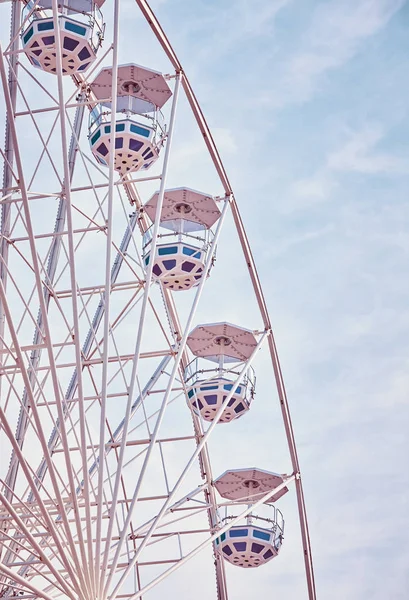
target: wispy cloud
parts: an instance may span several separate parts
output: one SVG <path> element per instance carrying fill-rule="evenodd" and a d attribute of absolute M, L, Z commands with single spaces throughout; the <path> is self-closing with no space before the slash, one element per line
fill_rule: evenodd
<path fill-rule="evenodd" d="M 319 170 L 311 176 L 299 179 L 293 182 L 290 187 L 290 200 L 282 208 L 284 212 L 293 211 L 299 208 L 301 209 L 311 205 L 327 201 L 338 184 L 334 177 L 325 168 Z"/>
<path fill-rule="evenodd" d="M 382 151 L 377 148 L 387 137 L 387 131 L 379 124 L 365 124 L 360 130 L 346 133 L 346 139 L 335 148 L 329 151 L 322 164 L 311 176 L 298 179 L 291 184 L 290 191 L 290 202 L 284 206 L 285 211 L 291 211 L 305 208 L 317 203 L 325 202 L 334 197 L 334 193 L 341 188 L 341 174 L 353 173 L 389 177 L 400 175 L 405 175 L 409 173 L 409 157 L 390 152 Z"/>
<path fill-rule="evenodd" d="M 303 102 L 308 100 L 313 96 L 323 77 L 330 71 L 341 67 L 357 53 L 365 40 L 381 31 L 395 14 L 402 8 L 406 0 L 334 0 L 321 4 L 316 8 L 310 25 L 301 40 L 296 51 L 283 66 L 283 74 L 275 88 L 276 92 L 264 100 L 273 103 L 277 109 L 289 104 Z"/>
<path fill-rule="evenodd" d="M 360 131 L 352 134 L 347 142 L 340 148 L 329 155 L 327 161 L 328 168 L 335 171 L 343 171 L 356 172 L 370 174 L 390 174 L 405 173 L 409 172 L 409 164 L 407 158 L 377 151 L 376 146 L 381 142 L 384 137 L 384 133 L 379 125 L 367 126 Z"/>
<path fill-rule="evenodd" d="M 271 0 L 267 3 L 263 0 L 236 0 L 232 2 L 222 2 L 208 7 L 206 25 L 213 32 L 211 38 L 213 43 L 209 45 L 209 39 L 202 45 L 202 49 L 199 55 L 201 60 L 210 55 L 217 56 L 218 61 L 231 50 L 237 52 L 237 48 L 242 46 L 250 40 L 271 31 L 275 18 L 282 9 L 290 4 L 292 0 Z"/>

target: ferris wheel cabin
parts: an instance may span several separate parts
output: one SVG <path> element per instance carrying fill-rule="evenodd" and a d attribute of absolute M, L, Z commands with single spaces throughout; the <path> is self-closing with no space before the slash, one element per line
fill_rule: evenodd
<path fill-rule="evenodd" d="M 114 167 L 122 176 L 130 172 L 147 169 L 156 162 L 166 137 L 166 129 L 163 116 L 160 110 L 170 97 L 172 93 L 165 79 L 161 73 L 132 64 L 119 66 L 118 70 Z M 103 68 L 91 85 L 91 90 L 97 101 L 90 114 L 89 127 L 89 139 L 92 152 L 97 161 L 104 166 L 108 166 L 110 157 L 111 147 L 112 80 L 112 68 Z"/>
<path fill-rule="evenodd" d="M 59 2 L 58 6 L 60 14 L 58 17 L 60 33 L 62 69 L 63 75 L 70 75 L 85 72 L 96 59 L 97 52 L 102 43 L 105 27 L 100 9 L 105 0 L 64 0 L 64 4 Z M 40 0 L 36 5 L 32 0 L 23 9 L 23 21 L 27 19 L 22 31 L 22 44 L 24 52 L 32 65 L 42 70 L 55 74 L 57 73 L 55 38 L 55 25 L 52 12 L 52 0 Z"/>
<path fill-rule="evenodd" d="M 239 469 L 227 471 L 214 482 L 214 486 L 223 498 L 248 505 L 253 504 L 271 491 L 272 494 L 259 509 L 261 514 L 257 515 L 250 513 L 243 524 L 236 525 L 220 535 L 215 541 L 215 550 L 220 554 L 231 564 L 245 568 L 251 568 L 258 567 L 268 562 L 277 556 L 281 548 L 284 535 L 284 520 L 281 511 L 272 504 L 288 491 L 287 486 L 274 495 L 274 490 L 286 480 L 284 476 L 259 469 Z M 235 515 L 227 515 L 219 524 L 220 529 Z"/>
<path fill-rule="evenodd" d="M 198 326 L 190 333 L 186 343 L 197 358 L 187 366 L 184 376 L 184 380 L 187 387 L 187 400 L 190 407 L 194 412 L 206 421 L 213 421 L 223 405 L 225 406 L 218 423 L 228 423 L 244 415 L 249 409 L 255 394 L 255 372 L 250 366 L 238 381 L 242 368 L 239 363 L 244 363 L 251 355 L 257 345 L 257 341 L 252 331 L 225 322 Z M 217 367 L 209 367 L 209 361 L 217 363 Z M 234 363 L 233 367 L 228 363 Z"/>
<path fill-rule="evenodd" d="M 165 190 L 160 218 L 160 226 L 168 232 L 160 232 L 154 258 L 152 259 L 152 227 L 145 233 L 143 241 L 143 258 L 146 269 L 151 260 L 155 261 L 152 268 L 153 278 L 159 281 L 166 287 L 174 291 L 181 291 L 189 289 L 198 284 L 204 271 L 207 253 L 213 236 L 211 229 L 212 225 L 220 218 L 221 213 L 213 197 L 187 188 Z M 157 191 L 144 206 L 144 210 L 154 223 L 156 215 L 159 196 Z"/>

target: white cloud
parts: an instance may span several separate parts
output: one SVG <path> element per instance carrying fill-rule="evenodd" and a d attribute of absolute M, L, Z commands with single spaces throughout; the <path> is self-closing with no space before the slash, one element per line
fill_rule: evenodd
<path fill-rule="evenodd" d="M 333 0 L 319 5 L 315 12 L 310 26 L 301 41 L 299 50 L 291 56 L 287 64 L 283 65 L 283 75 L 275 86 L 276 92 L 263 100 L 272 103 L 276 108 L 280 108 L 288 104 L 308 101 L 313 95 L 322 78 L 328 71 L 339 68 L 352 58 L 359 50 L 362 43 L 368 38 L 378 33 L 400 9 L 404 4 L 406 0 Z"/>
<path fill-rule="evenodd" d="M 290 185 L 289 192 L 289 196 L 287 200 L 281 207 L 281 212 L 286 213 L 312 206 L 313 205 L 328 201 L 338 184 L 334 177 L 325 168 L 319 170 L 311 176 L 299 179 L 295 181 Z"/>
<path fill-rule="evenodd" d="M 321 167 L 309 177 L 299 179 L 291 184 L 289 200 L 283 207 L 283 212 L 287 212 L 305 208 L 319 203 L 328 201 L 341 186 L 341 175 L 347 173 L 360 173 L 366 175 L 374 175 L 393 176 L 409 173 L 409 160 L 403 156 L 377 150 L 377 146 L 386 138 L 386 131 L 378 124 L 367 124 L 357 131 L 348 133 L 347 139 L 336 148 L 328 153 Z"/>
<path fill-rule="evenodd" d="M 409 166 L 406 158 L 376 151 L 376 145 L 385 137 L 380 126 L 367 126 L 360 131 L 351 135 L 349 140 L 341 147 L 329 155 L 327 161 L 328 168 L 335 171 L 357 172 L 369 174 L 384 174 L 407 173 Z"/>
<path fill-rule="evenodd" d="M 216 8 L 212 14 L 215 26 L 215 34 L 218 39 L 217 47 L 212 49 L 217 51 L 218 58 L 221 52 L 225 52 L 235 46 L 240 41 L 263 34 L 265 34 L 265 30 L 270 28 L 276 16 L 292 0 L 271 0 L 267 3 L 263 0 L 237 0 L 232 3 L 217 3 Z M 234 20 L 234 26 L 231 25 Z"/>

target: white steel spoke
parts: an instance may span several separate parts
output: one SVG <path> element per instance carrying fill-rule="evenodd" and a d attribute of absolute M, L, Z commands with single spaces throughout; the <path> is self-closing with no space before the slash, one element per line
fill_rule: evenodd
<path fill-rule="evenodd" d="M 108 361 L 110 342 L 111 268 L 113 220 L 114 182 L 115 171 L 114 167 L 115 147 L 115 135 L 111 135 L 110 146 L 108 198 L 107 223 L 107 234 L 105 264 L 105 288 L 103 297 L 104 305 L 104 316 L 103 331 L 104 341 L 102 369 L 100 426 L 99 431 L 100 441 L 98 453 L 98 499 L 96 533 L 95 562 L 95 570 L 96 592 L 100 595 L 101 585 L 100 563 L 101 553 L 102 521 L 102 499 L 105 461 L 104 459 L 105 447 L 106 411 L 108 376 Z M 117 95 L 118 85 L 118 63 L 119 29 L 119 0 L 114 0 L 113 33 L 112 98 L 112 107 L 110 127 L 112 133 L 116 131 Z M 115 520 L 111 518 L 112 523 Z"/>
<path fill-rule="evenodd" d="M 47 340 L 47 349 L 50 362 L 55 396 L 59 401 L 59 393 L 58 384 L 51 341 L 51 337 L 47 319 L 46 308 L 42 292 L 42 284 L 34 241 L 31 219 L 22 166 L 20 158 L 16 131 L 13 123 L 11 119 L 10 124 L 14 145 L 17 170 L 19 174 L 20 184 L 22 194 L 25 217 L 28 231 L 30 235 L 30 244 L 31 254 L 36 281 L 37 292 L 43 317 L 45 336 Z M 19 347 L 18 339 L 13 331 L 11 317 L 11 313 L 8 314 L 6 295 L 2 284 L 1 285 L 1 300 L 4 304 L 7 321 L 13 337 L 13 342 L 16 349 L 18 357 L 22 366 L 24 363 Z M 12 105 L 11 100 L 7 86 L 7 82 L 4 65 L 4 59 L 2 50 L 0 45 L 0 68 L 4 94 L 9 115 L 12 115 Z M 39 418 L 33 403 L 32 407 L 44 452 L 47 453 L 47 448 L 40 424 Z M 52 478 L 56 495 L 62 505 L 62 500 L 59 491 L 54 469 L 50 460 L 48 467 Z M 30 389 L 30 382 L 26 371 L 23 367 L 22 372 L 26 387 Z M 72 539 L 70 529 L 65 517 L 62 518 L 65 523 L 67 536 Z M 74 548 L 73 548 L 79 574 L 81 571 L 81 567 Z M 58 406 L 62 417 L 61 406 L 58 402 Z"/>

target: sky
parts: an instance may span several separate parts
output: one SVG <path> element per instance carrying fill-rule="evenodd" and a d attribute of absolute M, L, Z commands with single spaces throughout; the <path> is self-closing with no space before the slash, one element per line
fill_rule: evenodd
<path fill-rule="evenodd" d="M 402 0 L 152 0 L 151 4 L 174 47 L 196 93 L 225 163 L 252 247 L 269 309 L 287 388 L 303 478 L 319 600 L 404 600 L 409 592 L 409 552 L 407 542 L 409 519 L 408 431 L 409 425 L 409 285 L 406 277 L 409 252 L 409 149 L 408 73 L 409 5 Z M 276 396 L 265 393 L 272 373 L 265 354 L 258 362 L 259 394 L 248 416 L 216 431 L 211 452 L 215 475 L 231 467 L 257 466 L 273 471 L 288 472 L 289 464 Z M 218 249 L 218 257 L 197 316 L 197 322 L 228 320 L 250 328 L 259 326 L 246 271 L 229 219 Z M 230 600 L 278 594 L 291 599 L 307 599 L 303 578 L 294 495 L 282 499 L 287 533 L 279 558 L 252 572 L 227 566 Z M 204 147 L 181 98 L 168 187 L 183 185 L 219 194 Z M 120 63 L 136 62 L 167 73 L 170 66 L 131 0 L 121 0 Z M 178 581 L 174 589 L 186 596 L 196 579 L 194 568 L 201 570 L 200 559 L 195 559 L 183 585 Z M 235 447 L 234 464 L 225 464 L 225 447 Z M 191 294 L 177 300 L 187 310 Z M 203 585 L 203 600 L 208 598 L 207 585 Z M 107 16 L 112 7 L 106 2 Z"/>
<path fill-rule="evenodd" d="M 319 599 L 405 599 L 409 591 L 409 557 L 406 536 L 409 523 L 408 431 L 409 419 L 409 346 L 408 277 L 409 236 L 408 65 L 409 5 L 402 0 L 270 1 L 224 1 L 189 2 L 169 0 L 152 4 L 188 75 L 221 150 L 252 245 L 271 316 L 289 396 L 304 482 Z M 260 579 L 259 596 L 274 593 L 274 567 Z M 293 594 L 279 585 L 285 597 L 305 597 Z M 284 546 L 280 560 L 286 561 Z"/>

